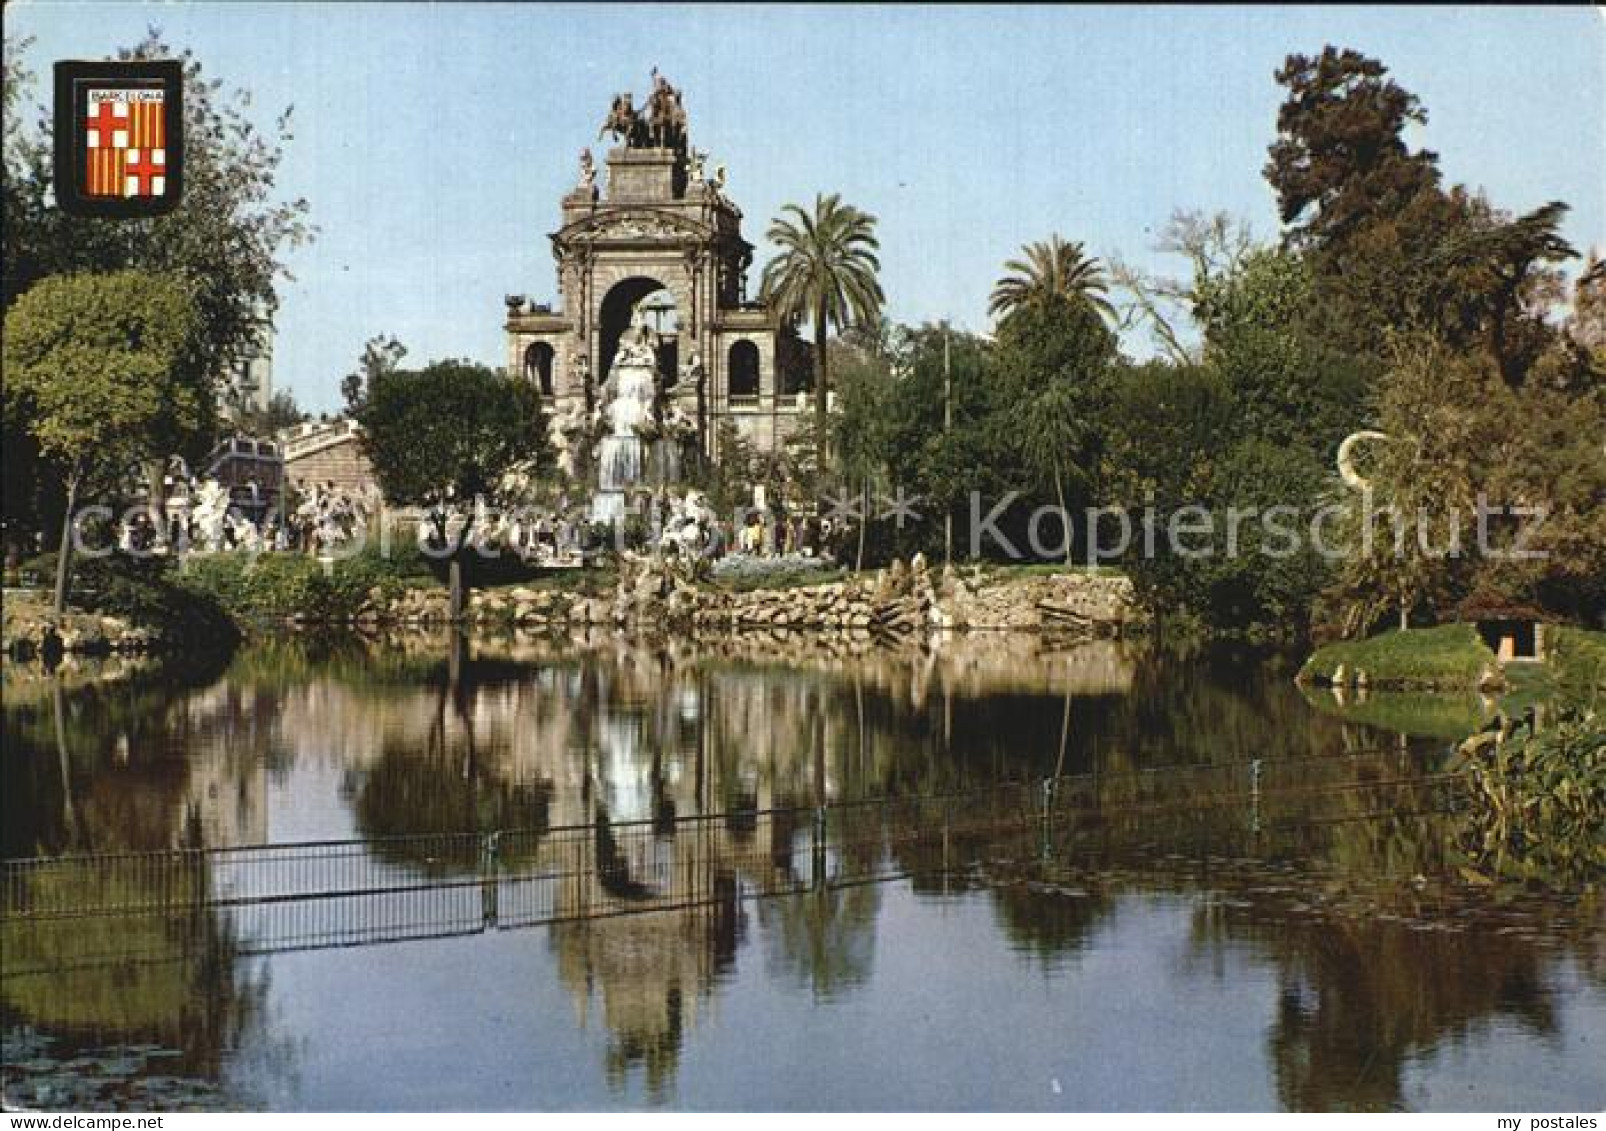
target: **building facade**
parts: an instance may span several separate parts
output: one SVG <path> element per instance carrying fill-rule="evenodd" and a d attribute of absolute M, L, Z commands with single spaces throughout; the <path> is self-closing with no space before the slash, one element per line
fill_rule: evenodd
<path fill-rule="evenodd" d="M 341 418 L 330 421 L 310 422 L 295 426 L 280 433 L 278 439 L 283 461 L 283 483 L 298 492 L 328 486 L 354 496 L 377 496 L 378 484 L 371 465 L 361 447 L 361 429 L 357 422 Z"/>
<path fill-rule="evenodd" d="M 637 112 L 627 95 L 619 95 L 604 129 L 619 143 L 607 153 L 604 184 L 600 185 L 589 149 L 582 153 L 579 183 L 561 200 L 561 226 L 549 236 L 556 265 L 558 303 L 535 304 L 516 294 L 506 298 L 507 369 L 537 384 L 554 418 L 596 405 L 622 336 L 640 308 L 657 332 L 659 370 L 665 391 L 697 424 L 702 452 L 715 456 L 723 421 L 762 450 L 774 450 L 808 412 L 809 347 L 764 304 L 747 298 L 747 277 L 754 251 L 741 232 L 742 212 L 724 193 L 724 167 L 708 172 L 707 155 L 690 147 L 679 91 L 658 76 L 648 104 Z"/>

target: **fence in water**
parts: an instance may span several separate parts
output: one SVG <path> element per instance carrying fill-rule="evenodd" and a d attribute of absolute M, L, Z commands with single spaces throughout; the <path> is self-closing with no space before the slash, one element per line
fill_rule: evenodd
<path fill-rule="evenodd" d="M 454 935 L 674 909 L 730 910 L 736 901 L 919 875 L 948 875 L 996 863 L 1152 844 L 1169 851 L 1247 855 L 1293 842 L 1328 822 L 1444 812 L 1456 802 L 1459 778 L 1380 763 L 1361 773 L 1335 774 L 1326 769 L 1248 764 L 1174 768 L 1188 781 L 1150 771 L 1117 775 L 1065 777 L 947 794 L 635 821 L 598 820 L 584 825 L 231 847 L 17 859 L 0 862 L 4 978 L 60 969 L 60 933 L 86 930 L 106 943 L 100 950 L 75 939 L 75 962 L 92 963 L 171 957 L 175 947 L 214 945 L 221 929 L 233 954 L 249 954 Z"/>

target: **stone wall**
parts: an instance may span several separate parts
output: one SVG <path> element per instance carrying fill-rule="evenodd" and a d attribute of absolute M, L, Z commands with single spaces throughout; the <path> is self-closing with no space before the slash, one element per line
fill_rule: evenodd
<path fill-rule="evenodd" d="M 362 494 L 376 483 L 371 465 L 361 450 L 358 436 L 351 435 L 331 444 L 285 459 L 285 482 L 297 488 L 306 488 L 331 482 L 338 488 L 354 494 Z"/>
<path fill-rule="evenodd" d="M 907 566 L 900 561 L 875 574 L 815 585 L 736 593 L 696 581 L 672 561 L 650 558 L 630 561 L 612 595 L 587 597 L 536 588 L 515 588 L 472 593 L 467 610 L 469 621 L 486 626 L 606 626 L 651 631 L 669 629 L 701 635 L 751 635 L 755 630 L 860 635 L 868 639 L 900 639 L 944 631 L 987 630 L 1052 633 L 1087 639 L 1121 637 L 1144 622 L 1130 581 L 1123 576 L 1084 574 L 964 576 L 951 569 L 933 572 L 919 555 Z M 446 619 L 444 592 L 418 591 L 370 611 L 375 620 L 425 624 Z"/>

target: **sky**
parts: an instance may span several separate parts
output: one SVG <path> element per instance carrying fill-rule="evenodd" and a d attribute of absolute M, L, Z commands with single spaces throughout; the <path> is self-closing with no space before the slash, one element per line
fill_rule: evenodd
<path fill-rule="evenodd" d="M 906 323 L 949 318 L 957 327 L 986 331 L 986 298 L 1005 258 L 1056 231 L 1103 256 L 1170 273 L 1180 266 L 1153 246 L 1175 209 L 1228 210 L 1267 239 L 1278 234 L 1274 196 L 1261 175 L 1281 93 L 1272 76 L 1287 54 L 1347 45 L 1381 59 L 1430 114 L 1411 140 L 1437 152 L 1447 180 L 1484 188 L 1498 207 L 1521 212 L 1557 198 L 1573 205 L 1563 231 L 1577 248 L 1606 246 L 1606 29 L 1592 8 L 1003 7 L 843 5 L 610 6 L 515 4 L 21 2 L 7 5 L 6 39 L 35 38 L 26 56 L 43 102 L 53 60 L 110 57 L 155 25 L 171 45 L 192 47 L 209 75 L 250 91 L 262 126 L 293 103 L 295 130 L 279 174 L 282 196 L 309 199 L 318 239 L 287 254 L 276 325 L 274 380 L 314 413 L 340 408 L 339 383 L 374 334 L 396 334 L 415 363 L 449 356 L 503 364 L 503 295 L 556 299 L 549 235 L 559 224 L 559 197 L 576 182 L 578 150 L 595 141 L 613 94 L 627 89 L 642 101 L 655 65 L 683 90 L 693 144 L 728 166 L 727 192 L 745 212 L 745 236 L 759 248 L 752 283 L 768 253 L 763 230 L 784 204 L 832 191 L 877 216 L 889 317 Z M 1150 348 L 1141 330 L 1124 343 L 1136 355 Z"/>

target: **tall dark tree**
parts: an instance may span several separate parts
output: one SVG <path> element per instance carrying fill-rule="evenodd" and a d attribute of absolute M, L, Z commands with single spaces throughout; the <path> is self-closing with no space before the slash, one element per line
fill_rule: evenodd
<path fill-rule="evenodd" d="M 1328 46 L 1318 57 L 1291 55 L 1276 76 L 1287 91 L 1264 173 L 1277 194 L 1288 247 L 1306 254 L 1313 272 L 1321 334 L 1335 345 L 1382 365 L 1382 344 L 1391 331 L 1427 331 L 1457 348 L 1482 348 L 1510 384 L 1517 385 L 1556 337 L 1533 300 L 1552 283 L 1552 266 L 1577 254 L 1558 232 L 1567 206 L 1557 200 L 1516 219 L 1498 212 L 1479 195 L 1461 187 L 1443 188 L 1434 152 L 1409 147 L 1406 128 L 1428 121 L 1419 99 L 1390 79 L 1383 63 L 1354 51 Z"/>
<path fill-rule="evenodd" d="M 1405 138 L 1406 127 L 1425 123 L 1428 115 L 1416 97 L 1393 81 L 1382 63 L 1355 51 L 1328 46 L 1316 58 L 1292 54 L 1275 77 L 1287 89 L 1264 174 L 1276 193 L 1288 247 L 1306 254 L 1314 271 L 1324 336 L 1353 353 L 1376 356 L 1384 332 L 1422 323 L 1435 286 L 1430 257 L 1454 222 L 1456 209 L 1442 190 L 1435 152 L 1412 149 Z"/>

